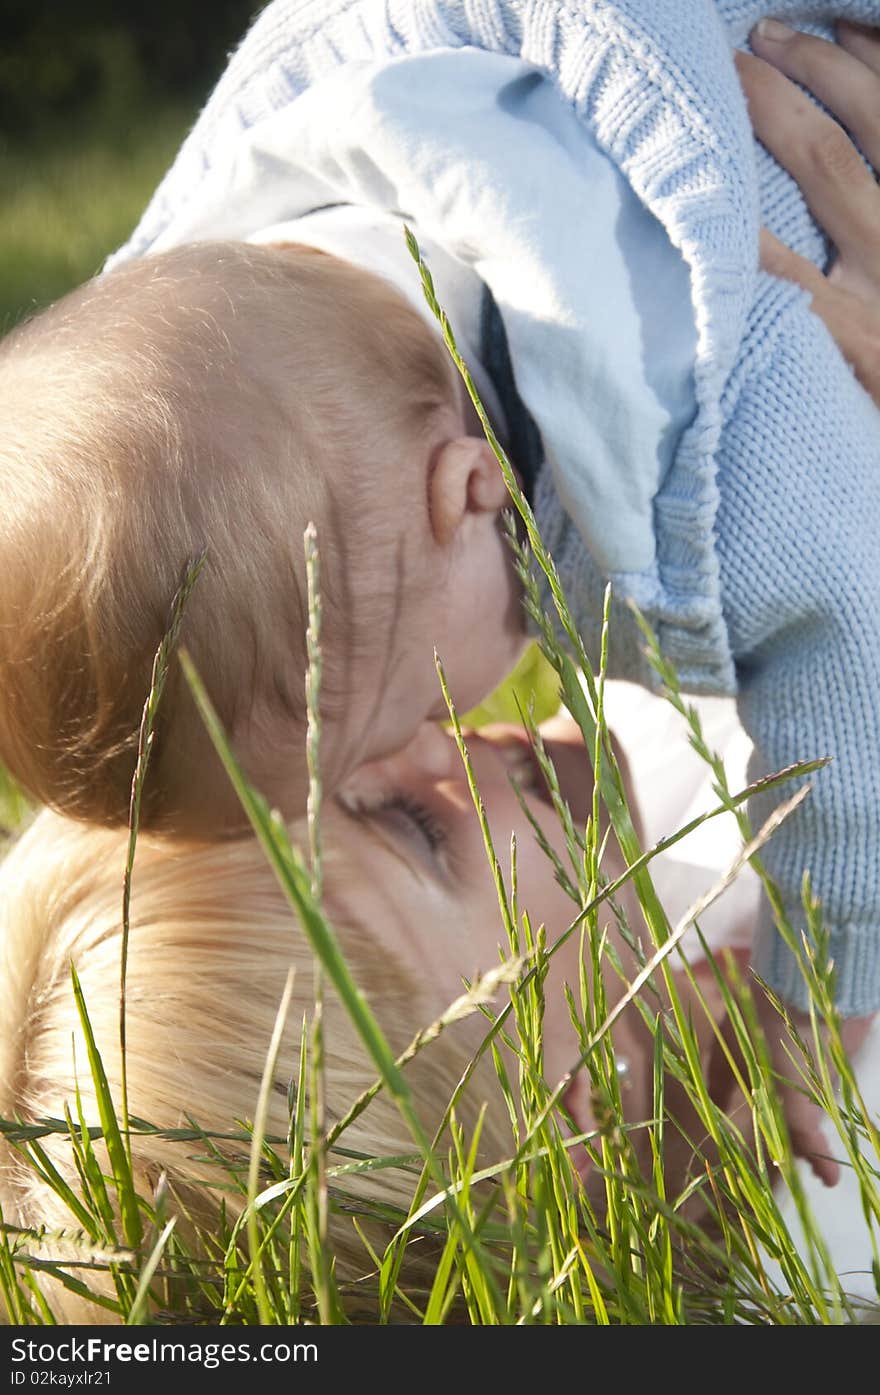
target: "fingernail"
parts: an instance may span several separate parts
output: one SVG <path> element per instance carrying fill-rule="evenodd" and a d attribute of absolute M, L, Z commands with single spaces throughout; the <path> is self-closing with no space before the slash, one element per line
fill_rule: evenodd
<path fill-rule="evenodd" d="M 786 42 L 792 38 L 796 31 L 775 19 L 764 18 L 758 22 L 753 32 L 761 39 L 769 42 L 780 43 Z"/>

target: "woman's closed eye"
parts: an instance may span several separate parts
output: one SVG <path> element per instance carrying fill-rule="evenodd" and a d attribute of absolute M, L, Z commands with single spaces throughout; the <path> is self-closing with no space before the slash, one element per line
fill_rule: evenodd
<path fill-rule="evenodd" d="M 370 828 L 396 853 L 414 857 L 417 865 L 435 875 L 446 870 L 448 831 L 443 821 L 428 804 L 399 788 L 381 790 L 373 789 L 367 794 L 363 790 L 339 792 L 336 799 L 348 813 L 360 823 Z"/>
<path fill-rule="evenodd" d="M 376 808 L 369 811 L 372 817 L 390 819 L 402 824 L 408 834 L 416 833 L 435 853 L 447 840 L 447 830 L 435 814 L 408 794 L 397 791 Z"/>

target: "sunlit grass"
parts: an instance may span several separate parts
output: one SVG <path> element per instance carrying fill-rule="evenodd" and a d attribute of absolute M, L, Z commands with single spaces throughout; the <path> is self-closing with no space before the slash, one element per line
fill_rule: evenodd
<path fill-rule="evenodd" d="M 49 303 L 98 272 L 106 256 L 129 236 L 195 114 L 187 109 L 165 108 L 152 112 L 140 112 L 112 122 L 95 123 L 75 132 L 55 131 L 37 147 L 17 144 L 13 134 L 0 135 L 0 291 L 0 333 L 5 332 L 21 315 Z"/>

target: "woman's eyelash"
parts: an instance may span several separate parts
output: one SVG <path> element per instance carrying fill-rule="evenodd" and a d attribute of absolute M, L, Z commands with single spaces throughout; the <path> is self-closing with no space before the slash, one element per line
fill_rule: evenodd
<path fill-rule="evenodd" d="M 432 849 L 438 848 L 446 840 L 446 830 L 438 819 L 423 805 L 409 796 L 398 793 L 390 797 L 374 812 L 379 813 L 389 810 L 397 810 L 403 813 L 421 832 Z"/>

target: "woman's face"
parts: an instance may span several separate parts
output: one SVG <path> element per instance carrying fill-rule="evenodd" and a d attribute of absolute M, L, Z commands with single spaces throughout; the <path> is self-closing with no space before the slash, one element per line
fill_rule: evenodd
<path fill-rule="evenodd" d="M 482 832 L 459 753 L 451 736 L 435 724 L 425 723 L 406 748 L 393 757 L 363 766 L 346 784 L 338 797 L 333 836 L 347 867 L 346 884 L 336 899 L 390 951 L 409 965 L 429 993 L 429 1010 L 438 1017 L 463 990 L 463 981 L 494 967 L 510 954 Z M 578 909 L 558 885 L 551 861 L 541 849 L 508 779 L 512 762 L 526 770 L 524 739 L 503 745 L 475 734 L 467 742 L 482 803 L 509 895 L 511 837 L 515 836 L 519 911 L 528 910 L 533 927 L 544 924 L 551 945 L 573 921 Z M 578 997 L 580 935 L 576 931 L 553 958 L 546 985 L 545 1076 L 554 1085 L 577 1059 L 578 1045 L 561 988 L 566 980 Z M 532 816 L 564 862 L 567 852 L 553 808 L 533 790 L 525 795 Z M 582 747 L 574 754 L 582 762 L 585 791 L 593 788 L 590 767 Z"/>
<path fill-rule="evenodd" d="M 404 963 L 425 991 L 421 1001 L 413 1004 L 412 1034 L 441 1015 L 462 992 L 464 984 L 510 955 L 480 823 L 454 741 L 441 727 L 427 722 L 397 756 L 362 766 L 338 795 L 326 831 L 345 868 L 345 884 L 334 888 L 334 898 L 388 955 Z M 485 814 L 509 895 L 511 836 L 516 838 L 519 913 L 528 910 L 533 928 L 545 924 L 548 947 L 570 926 L 579 909 L 562 890 L 509 781 L 511 768 L 520 776 L 534 770 L 524 736 L 511 728 L 502 733 L 469 736 L 467 742 Z M 562 989 L 567 982 L 579 1002 L 580 935 L 577 929 L 553 957 L 545 984 L 544 1075 L 553 1088 L 578 1060 L 579 1046 Z M 653 1040 L 634 1005 L 625 1010 L 612 1029 L 618 1065 L 628 1062 L 624 1108 L 630 1122 L 651 1116 Z M 576 823 L 584 822 L 592 800 L 592 773 L 582 742 L 569 721 L 551 737 L 555 767 Z M 674 1078 L 666 1077 L 665 1096 L 671 1112 L 685 1127 L 665 1131 L 666 1177 L 681 1180 L 690 1175 L 693 1159 L 687 1130 L 698 1125 L 686 1092 Z M 531 816 L 565 866 L 567 854 L 558 819 L 534 779 L 524 795 Z M 563 1099 L 578 1131 L 588 1132 L 595 1124 L 588 1072 L 576 1073 Z M 600 930 L 606 927 L 630 978 L 635 975 L 634 955 L 625 945 L 610 911 L 599 913 Z M 616 899 L 638 933 L 640 911 L 632 893 L 625 885 Z M 711 972 L 706 969 L 700 991 L 721 1017 L 723 1006 Z M 602 864 L 606 877 L 616 877 L 624 869 L 619 854 L 610 844 Z M 604 976 L 609 1005 L 624 994 L 622 982 L 609 966 Z M 697 1009 L 693 1019 L 706 1051 L 712 1040 L 710 1018 Z M 644 1129 L 631 1135 L 645 1167 L 650 1165 L 650 1144 Z M 472 1050 L 488 1028 L 478 1015 L 468 1030 Z M 715 1087 L 732 1110 L 732 1076 Z M 584 1172 L 587 1155 L 576 1150 L 572 1160 Z M 626 758 L 618 749 L 618 762 L 628 785 Z M 687 980 L 681 977 L 678 991 L 691 998 Z M 638 810 L 629 791 L 630 810 L 638 820 Z"/>

